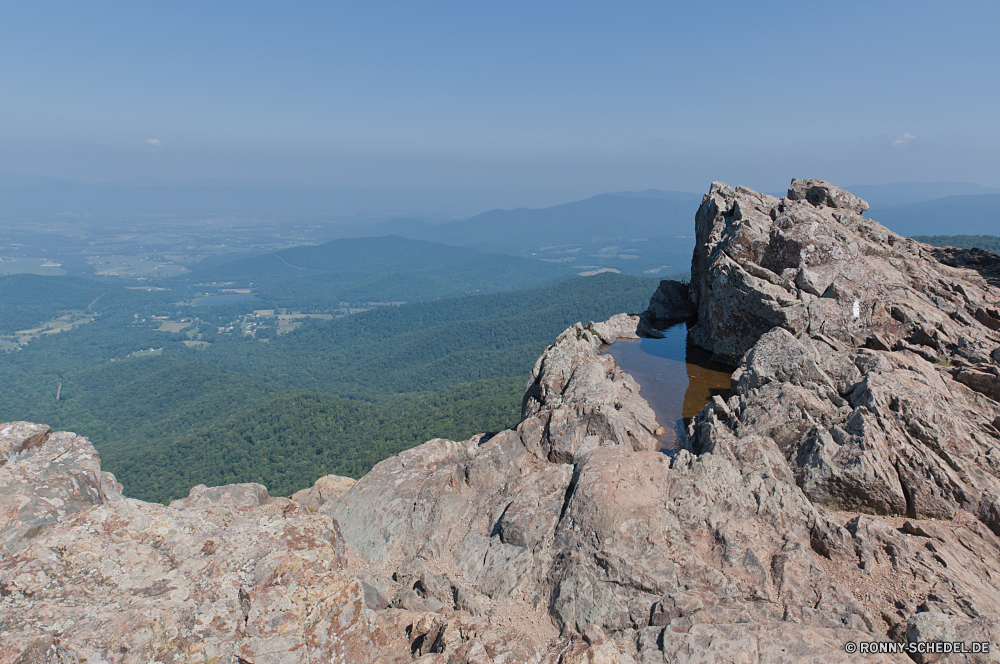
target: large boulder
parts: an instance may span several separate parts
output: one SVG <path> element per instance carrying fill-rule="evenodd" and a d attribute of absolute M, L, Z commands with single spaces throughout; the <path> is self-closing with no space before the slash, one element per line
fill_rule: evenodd
<path fill-rule="evenodd" d="M 69 432 L 52 432 L 49 426 L 24 422 L 0 423 L 0 560 L 19 550 L 36 537 L 67 516 L 95 505 L 119 499 L 121 487 L 111 473 L 102 473 L 98 455 L 88 440 Z"/>

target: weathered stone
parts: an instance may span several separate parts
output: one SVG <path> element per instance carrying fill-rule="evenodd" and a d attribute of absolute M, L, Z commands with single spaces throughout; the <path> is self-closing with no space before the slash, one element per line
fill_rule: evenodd
<path fill-rule="evenodd" d="M 6 425 L 0 430 L 0 466 L 11 458 L 17 456 L 41 445 L 51 432 L 50 426 L 24 422 L 14 422 Z"/>
<path fill-rule="evenodd" d="M 1000 401 L 1000 370 L 994 366 L 982 369 L 974 368 L 963 368 L 956 372 L 954 376 L 956 380 L 985 395 L 996 401 Z"/>
<path fill-rule="evenodd" d="M 187 498 L 173 502 L 170 507 L 123 498 L 109 474 L 101 475 L 98 456 L 87 439 L 63 432 L 22 439 L 40 441 L 0 468 L 0 492 L 6 505 L 25 504 L 3 528 L 6 550 L 0 568 L 0 663 L 35 661 L 228 661 L 237 657 L 257 663 L 332 660 L 366 662 L 385 662 L 380 653 L 388 640 L 366 605 L 362 584 L 346 573 L 345 550 L 337 523 L 328 517 L 307 517 L 294 501 L 270 498 L 263 486 L 250 484 L 211 488 L 195 487 Z M 247 589 L 251 601 L 245 626 L 237 595 L 240 588 Z M 7 436 L 30 429 L 22 423 L 0 426 Z"/>
<path fill-rule="evenodd" d="M 60 520 L 76 512 L 100 503 L 119 499 L 121 487 L 110 473 L 101 473 L 99 457 L 87 439 L 68 432 L 51 433 L 50 427 L 24 422 L 0 424 L 0 446 L 3 463 L 0 467 L 0 560 L 19 550 Z"/>
<path fill-rule="evenodd" d="M 808 179 L 804 180 L 793 180 L 788 190 L 788 200 L 806 201 L 817 207 L 825 207 L 847 209 L 860 214 L 869 208 L 868 203 L 844 190 L 834 186 L 824 181 L 815 179 Z"/>
<path fill-rule="evenodd" d="M 970 270 L 958 269 L 937 262 L 929 247 L 894 234 L 878 224 L 859 215 L 868 205 L 846 192 L 819 180 L 793 180 L 786 198 L 781 199 L 715 182 L 696 215 L 696 247 L 692 265 L 691 295 L 698 307 L 698 321 L 693 339 L 723 360 L 735 362 L 765 333 L 778 326 L 795 333 L 822 334 L 854 347 L 869 342 L 883 351 L 916 334 L 916 343 L 931 345 L 938 354 L 944 353 L 941 339 L 946 336 L 953 343 L 962 327 L 978 328 L 977 334 L 992 330 L 988 311 L 997 307 L 986 293 L 987 281 Z"/>
<path fill-rule="evenodd" d="M 646 312 L 652 320 L 680 320 L 688 318 L 696 313 L 696 309 L 689 296 L 688 284 L 671 280 L 662 280 L 651 298 Z"/>
<path fill-rule="evenodd" d="M 314 513 L 324 504 L 340 497 L 352 488 L 358 481 L 352 478 L 333 475 L 327 475 L 317 480 L 312 487 L 299 491 L 291 495 L 290 499 L 296 501 L 305 509 Z"/>
<path fill-rule="evenodd" d="M 989 645 L 989 652 L 973 652 L 957 654 L 941 653 L 914 653 L 913 660 L 919 664 L 929 664 L 933 662 L 944 664 L 986 664 L 1000 661 L 1000 655 L 997 651 L 996 640 L 1000 632 L 1000 623 L 995 616 L 987 616 L 973 620 L 954 615 L 930 611 L 914 614 L 908 621 L 906 627 L 906 637 L 908 642 L 928 644 L 932 642 L 939 642 L 951 644 L 962 644 L 963 650 L 971 650 L 974 643 Z"/>
<path fill-rule="evenodd" d="M 762 336 L 758 343 L 747 352 L 733 376 L 733 391 L 740 394 L 773 382 L 785 382 L 800 386 L 806 382 L 832 386 L 832 382 L 819 367 L 814 358 L 815 350 L 810 351 L 790 333 L 782 328 L 775 328 Z"/>
<path fill-rule="evenodd" d="M 1000 286 L 1000 256 L 992 252 L 976 248 L 966 249 L 950 247 L 928 247 L 927 251 L 942 263 L 952 266 L 975 270 L 988 282 L 994 286 Z M 990 317 L 997 320 L 1000 316 L 994 314 Z"/>

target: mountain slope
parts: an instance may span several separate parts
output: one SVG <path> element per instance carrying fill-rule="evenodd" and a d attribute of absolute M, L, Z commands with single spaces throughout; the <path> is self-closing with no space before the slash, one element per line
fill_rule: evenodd
<path fill-rule="evenodd" d="M 432 227 L 427 236 L 438 241 L 499 251 L 519 252 L 532 251 L 549 244 L 590 243 L 595 237 L 608 239 L 669 236 L 689 234 L 691 219 L 701 196 L 678 193 L 676 198 L 664 198 L 607 194 L 544 209 L 492 210 L 463 221 L 451 222 Z"/>
<path fill-rule="evenodd" d="M 415 300 L 458 294 L 473 290 L 505 290 L 531 287 L 572 275 L 568 268 L 501 254 L 491 254 L 467 248 L 394 236 L 336 239 L 319 245 L 294 247 L 262 256 L 241 259 L 196 270 L 183 276 L 192 282 L 233 281 L 241 283 L 272 283 L 285 279 L 315 278 L 317 284 L 334 284 L 340 279 L 351 282 L 376 276 L 381 279 L 398 278 L 393 275 L 411 275 L 430 278 L 429 292 L 422 296 L 412 292 L 409 297 L 384 297 L 391 300 Z"/>
<path fill-rule="evenodd" d="M 159 501 L 186 494 L 192 481 L 232 481 L 225 468 L 211 466 L 225 460 L 200 447 L 210 441 L 208 430 L 222 431 L 255 409 L 254 449 L 281 449 L 297 470 L 253 457 L 248 476 L 271 485 L 302 489 L 326 471 L 359 474 L 386 455 L 434 435 L 468 435 L 445 409 L 416 414 L 416 403 L 439 398 L 427 393 L 461 388 L 450 401 L 480 427 L 489 413 L 507 413 L 488 425 L 495 429 L 514 416 L 534 359 L 555 335 L 576 321 L 599 320 L 621 309 L 642 310 L 657 281 L 612 274 L 566 280 L 546 288 L 453 298 L 376 309 L 331 320 L 308 320 L 296 332 L 270 338 L 267 343 L 242 334 L 222 335 L 214 332 L 221 323 L 205 312 L 191 326 L 203 331 L 210 343 L 188 348 L 186 334 L 157 331 L 160 321 L 148 322 L 155 313 L 177 309 L 142 308 L 142 298 L 165 294 L 125 291 L 129 306 L 107 308 L 94 322 L 64 334 L 42 336 L 18 352 L 0 353 L 0 421 L 29 419 L 47 421 L 97 440 L 106 469 L 120 475 L 128 494 Z M 361 405 L 400 401 L 400 408 L 423 423 L 397 427 L 374 457 L 362 435 L 342 439 L 346 452 L 305 474 L 299 442 L 312 440 L 308 416 L 297 429 L 270 429 L 262 423 L 283 411 L 260 404 L 279 403 L 283 393 L 324 392 L 316 399 L 352 399 L 357 409 L 336 401 L 357 419 L 341 422 L 348 429 L 370 419 Z M 197 458 L 199 476 L 176 466 Z M 190 317 L 203 307 L 181 307 L 182 317 Z M 132 352 L 156 347 L 158 354 Z M 61 399 L 54 398 L 61 383 Z"/>

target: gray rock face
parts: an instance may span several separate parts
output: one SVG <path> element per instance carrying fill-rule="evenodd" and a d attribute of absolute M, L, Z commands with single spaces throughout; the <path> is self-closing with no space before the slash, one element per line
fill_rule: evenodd
<path fill-rule="evenodd" d="M 944 653 L 918 653 L 912 658 L 919 664 L 929 664 L 933 662 L 959 662 L 973 664 L 986 664 L 1000 661 L 1000 654 L 995 643 L 990 643 L 990 638 L 1000 630 L 996 616 L 984 617 L 975 620 L 933 611 L 915 614 L 908 622 L 906 628 L 906 637 L 909 642 L 937 642 L 962 643 L 966 649 L 972 649 L 973 643 L 989 643 L 989 653 L 973 652 L 966 654 L 951 655 Z"/>
<path fill-rule="evenodd" d="M 659 286 L 650 299 L 646 314 L 653 320 L 665 321 L 686 319 L 696 314 L 696 309 L 690 298 L 688 284 L 671 280 L 662 280 Z"/>
<path fill-rule="evenodd" d="M 975 270 L 989 283 L 994 286 L 1000 286 L 1000 256 L 991 252 L 976 248 L 968 249 L 949 247 L 930 247 L 929 250 L 936 259 L 947 265 Z M 989 315 L 994 321 L 1000 317 L 994 313 Z"/>
<path fill-rule="evenodd" d="M 888 231 L 851 219 L 846 230 L 835 226 L 847 219 L 823 208 L 861 210 L 852 196 L 818 181 L 794 181 L 788 199 L 777 202 L 749 191 L 716 184 L 699 213 L 699 224 L 715 212 L 709 199 L 728 200 L 730 213 L 715 216 L 716 247 L 729 246 L 701 264 L 702 305 L 719 320 L 699 320 L 700 342 L 718 350 L 747 348 L 733 376 L 734 395 L 726 403 L 719 399 L 701 412 L 688 428 L 688 449 L 699 455 L 729 453 L 734 442 L 759 441 L 780 453 L 797 488 L 821 509 L 883 516 L 859 516 L 844 525 L 850 535 L 860 568 L 875 579 L 880 563 L 893 570 L 872 595 L 888 633 L 896 637 L 935 634 L 928 625 L 960 624 L 989 641 L 1000 637 L 996 623 L 983 619 L 1000 614 L 995 592 L 1000 512 L 1000 379 L 992 355 L 1000 340 L 992 320 L 1000 295 L 973 270 L 958 270 L 935 262 L 922 246 L 888 236 L 882 245 L 873 242 Z M 840 237 L 868 270 L 892 287 L 867 320 L 837 326 L 823 315 L 843 293 L 862 301 L 866 292 L 837 286 L 855 267 L 827 260 L 820 275 L 830 283 L 817 301 L 803 295 L 802 274 L 816 265 L 802 257 L 804 228 L 817 237 Z M 799 289 L 796 302 L 779 300 L 775 280 L 755 271 L 797 236 L 798 273 L 784 273 Z M 760 310 L 767 307 L 771 328 L 759 333 L 750 325 L 737 334 L 723 318 L 736 316 L 738 297 Z M 813 543 L 813 549 L 836 561 L 838 554 L 823 541 Z M 936 527 L 914 519 L 944 519 Z M 946 577 L 949 590 L 931 588 Z M 925 611 L 947 614 L 945 624 Z M 931 583 L 927 565 L 937 565 Z M 801 208 L 803 200 L 816 209 Z M 743 291 L 737 297 L 734 280 Z"/>
<path fill-rule="evenodd" d="M 821 314 L 836 298 L 822 297 L 802 309 L 803 297 L 785 307 L 772 298 L 774 282 L 754 277 L 741 281 L 748 290 L 739 297 L 752 303 L 771 303 L 778 322 L 766 333 L 734 338 L 731 327 L 698 320 L 702 341 L 715 348 L 740 348 L 751 343 L 733 377 L 735 394 L 721 423 L 737 436 L 763 435 L 775 440 L 790 464 L 800 486 L 814 502 L 865 512 L 927 518 L 952 518 L 960 509 L 975 515 L 999 535 L 998 502 L 1000 495 L 1000 437 L 994 424 L 1000 398 L 1000 375 L 990 355 L 1000 342 L 998 332 L 978 319 L 975 312 L 996 310 L 1000 296 L 976 272 L 944 266 L 876 225 L 824 212 L 824 208 L 860 210 L 862 205 L 850 195 L 820 181 L 794 181 L 788 197 L 779 203 L 746 190 L 712 185 L 720 198 L 729 197 L 733 218 L 715 229 L 722 234 L 717 246 L 740 246 L 747 250 L 715 253 L 716 272 L 701 272 L 711 314 L 724 313 L 731 280 L 770 262 L 752 263 L 750 257 L 771 255 L 797 238 L 793 260 L 815 268 L 803 238 L 840 238 L 829 256 L 839 247 L 860 247 L 859 261 L 893 288 L 862 327 L 828 325 Z M 833 289 L 856 268 L 836 259 L 822 262 Z M 700 423 L 691 428 L 689 444 L 695 451 L 702 446 Z M 700 224 L 712 209 L 709 195 L 699 212 Z M 931 296 L 944 284 L 951 297 Z M 864 293 L 844 289 L 857 301 Z M 886 242 L 875 246 L 873 238 L 884 238 Z"/>
<path fill-rule="evenodd" d="M 364 586 L 345 572 L 346 555 L 337 523 L 328 517 L 306 516 L 295 501 L 270 498 L 262 485 L 246 484 L 212 488 L 196 486 L 189 497 L 165 506 L 123 498 L 111 474 L 101 473 L 98 455 L 87 439 L 66 432 L 50 433 L 48 427 L 19 422 L 0 425 L 0 446 L 7 458 L 0 470 L 0 505 L 4 511 L 0 563 L 0 663 L 61 662 L 237 661 L 282 663 L 316 661 L 383 662 L 394 650 L 366 602 Z M 251 598 L 246 623 L 237 594 L 244 587 Z"/>
<path fill-rule="evenodd" d="M 853 195 L 824 181 L 815 179 L 807 179 L 803 180 L 793 180 L 788 190 L 787 196 L 789 200 L 808 202 L 816 207 L 825 207 L 849 210 L 858 214 L 865 212 L 869 207 L 868 203 Z"/>
<path fill-rule="evenodd" d="M 797 385 L 808 383 L 833 387 L 833 382 L 819 367 L 815 350 L 807 339 L 800 342 L 790 333 L 782 328 L 775 328 L 763 335 L 754 347 L 749 350 L 732 377 L 733 389 L 739 393 L 744 393 L 751 389 L 756 389 L 773 382 Z"/>
<path fill-rule="evenodd" d="M 793 180 L 787 197 L 781 199 L 715 182 L 696 214 L 696 248 L 692 263 L 691 295 L 699 308 L 694 340 L 723 360 L 735 363 L 766 331 L 779 326 L 793 333 L 820 334 L 851 347 L 866 346 L 886 350 L 907 343 L 923 346 L 935 357 L 952 352 L 975 363 L 994 349 L 978 334 L 962 343 L 966 327 L 989 329 L 994 320 L 989 311 L 998 309 L 994 299 L 987 295 L 988 284 L 978 273 L 937 262 L 933 248 L 897 235 L 860 214 L 868 205 L 853 195 L 820 180 Z"/>
<path fill-rule="evenodd" d="M 65 517 L 117 496 L 121 488 L 111 473 L 101 473 L 99 458 L 87 439 L 65 432 L 52 433 L 48 426 L 23 422 L 0 424 L 0 559 L 20 549 L 33 538 L 41 534 Z"/>

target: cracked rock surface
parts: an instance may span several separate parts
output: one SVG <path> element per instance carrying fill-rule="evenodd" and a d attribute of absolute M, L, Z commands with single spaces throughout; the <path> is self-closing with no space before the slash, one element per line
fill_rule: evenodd
<path fill-rule="evenodd" d="M 315 661 L 379 662 L 378 649 L 387 642 L 364 599 L 364 586 L 346 573 L 345 549 L 337 523 L 328 517 L 305 515 L 298 504 L 285 498 L 270 498 L 262 485 L 252 484 L 192 488 L 189 497 L 165 506 L 124 498 L 112 475 L 100 472 L 98 455 L 87 439 L 26 422 L 0 424 L 0 445 L 7 460 L 0 469 L 0 513 L 3 519 L 0 575 L 0 662 L 231 662 L 238 656 L 255 664 Z M 237 593 L 243 586 L 252 599 L 245 625 Z"/>

